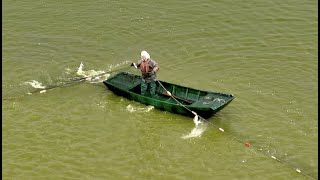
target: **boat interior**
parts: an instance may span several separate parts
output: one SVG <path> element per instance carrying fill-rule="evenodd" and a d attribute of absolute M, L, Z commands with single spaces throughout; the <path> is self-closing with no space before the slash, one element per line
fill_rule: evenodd
<path fill-rule="evenodd" d="M 184 105 L 188 105 L 192 104 L 197 101 L 202 97 L 200 96 L 204 96 L 208 93 L 188 88 L 170 84 L 165 82 L 160 83 L 165 87 L 163 88 L 158 82 L 156 85 L 156 94 L 153 98 L 170 103 L 178 103 L 177 101 Z M 140 94 L 141 92 L 140 84 L 133 87 L 135 88 L 130 89 L 130 91 L 135 93 Z M 147 91 L 146 96 L 151 96 L 148 90 Z M 173 95 L 171 96 L 166 92 L 168 91 Z"/>

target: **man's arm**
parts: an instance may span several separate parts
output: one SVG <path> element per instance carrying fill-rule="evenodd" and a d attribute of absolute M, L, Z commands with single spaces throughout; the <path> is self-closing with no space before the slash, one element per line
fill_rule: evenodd
<path fill-rule="evenodd" d="M 155 72 L 158 72 L 159 68 L 158 64 L 153 60 L 152 59 L 153 66 L 153 70 L 151 71 Z"/>
<path fill-rule="evenodd" d="M 132 64 L 137 70 L 139 66 L 140 68 L 141 63 L 141 60 L 139 60 L 137 64 L 133 62 Z"/>

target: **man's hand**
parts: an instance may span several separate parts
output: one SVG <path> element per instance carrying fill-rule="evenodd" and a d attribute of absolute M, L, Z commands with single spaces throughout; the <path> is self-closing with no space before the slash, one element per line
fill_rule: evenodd
<path fill-rule="evenodd" d="M 137 70 L 137 67 L 135 63 L 132 63 L 131 66 L 134 66 Z"/>
<path fill-rule="evenodd" d="M 152 70 L 155 74 L 155 72 L 158 72 L 159 68 L 157 67 L 156 67 Z"/>

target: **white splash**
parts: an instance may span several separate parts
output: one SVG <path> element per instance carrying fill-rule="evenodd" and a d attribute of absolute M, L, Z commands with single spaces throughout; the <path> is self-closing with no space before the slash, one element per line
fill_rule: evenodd
<path fill-rule="evenodd" d="M 82 70 L 84 66 L 82 62 L 81 62 L 80 66 L 78 68 L 77 74 L 80 75 L 81 75 L 83 71 Z"/>
<path fill-rule="evenodd" d="M 191 132 L 187 135 L 182 136 L 181 138 L 184 139 L 188 139 L 192 138 L 201 137 L 201 136 L 205 131 L 207 129 L 207 125 L 204 123 L 200 123 L 202 124 L 198 124 L 198 126 L 197 126 L 191 130 Z"/>
<path fill-rule="evenodd" d="M 133 112 L 148 112 L 152 110 L 153 109 L 155 108 L 152 106 L 148 106 L 144 108 L 138 107 L 133 107 L 130 103 L 126 108 L 126 110 L 132 113 Z"/>
<path fill-rule="evenodd" d="M 193 119 L 194 125 L 195 123 L 195 128 L 193 128 L 191 132 L 187 135 L 182 136 L 183 139 L 195 138 L 196 137 L 201 137 L 201 136 L 206 129 L 207 127 L 207 125 L 202 122 L 199 118 L 199 116 L 195 113 L 194 112 L 195 116 Z"/>
<path fill-rule="evenodd" d="M 77 74 L 81 76 L 86 77 L 86 80 L 91 82 L 92 83 L 99 83 L 107 79 L 110 75 L 109 73 L 105 73 L 105 71 L 101 71 L 97 70 L 99 71 L 91 70 L 85 71 L 83 70 L 84 66 L 84 65 L 81 61 L 81 63 L 78 68 L 77 73 Z"/>
<path fill-rule="evenodd" d="M 45 89 L 46 87 L 42 85 L 43 84 L 35 80 L 31 80 L 33 81 L 25 82 L 25 84 L 28 84 L 35 88 L 40 89 Z"/>

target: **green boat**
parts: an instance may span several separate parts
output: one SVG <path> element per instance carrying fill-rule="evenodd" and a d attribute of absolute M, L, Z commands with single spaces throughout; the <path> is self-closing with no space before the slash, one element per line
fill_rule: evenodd
<path fill-rule="evenodd" d="M 129 73 L 130 72 L 121 72 L 102 82 L 117 95 L 122 96 L 134 101 L 140 102 L 140 103 L 153 106 L 158 109 L 174 113 L 193 117 L 194 115 L 192 111 L 196 112 L 200 117 L 205 118 L 209 118 L 229 104 L 235 97 L 233 95 L 229 94 L 199 90 L 170 83 L 158 80 L 156 84 L 156 95 L 152 97 L 148 94 L 142 96 L 140 93 L 141 76 Z"/>

